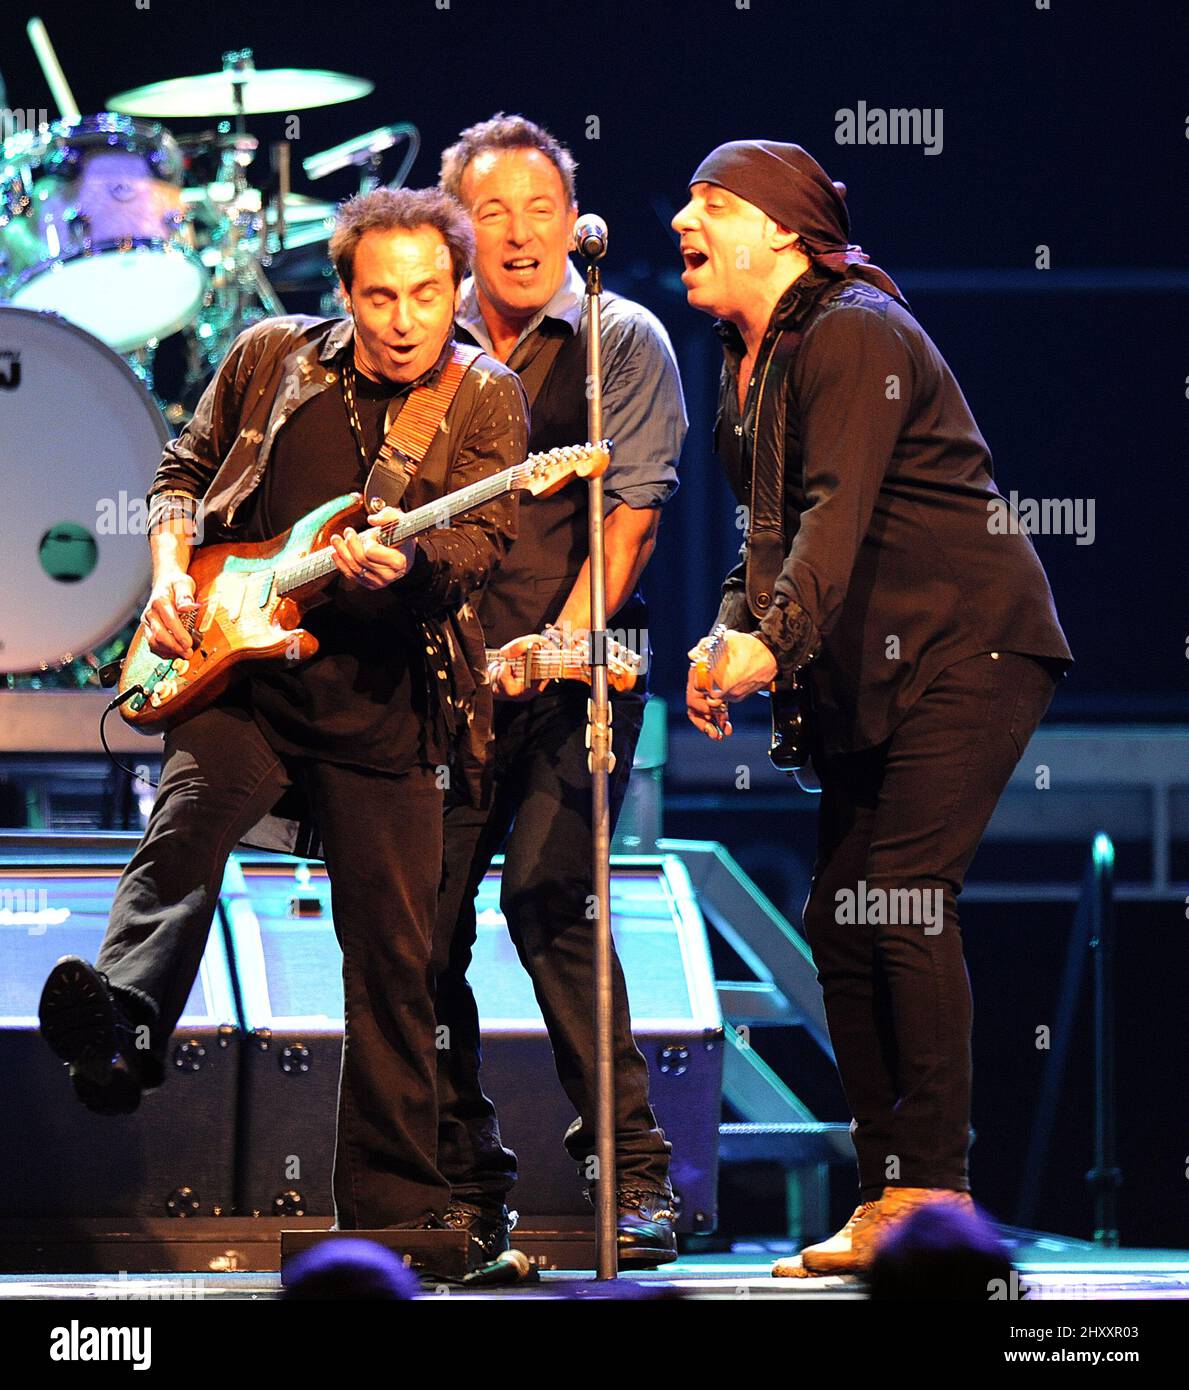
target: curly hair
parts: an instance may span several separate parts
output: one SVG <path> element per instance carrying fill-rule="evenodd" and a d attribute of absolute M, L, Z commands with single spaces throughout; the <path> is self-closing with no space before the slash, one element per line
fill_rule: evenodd
<path fill-rule="evenodd" d="M 543 127 L 520 115 L 510 115 L 500 112 L 488 120 L 475 124 L 461 132 L 457 141 L 442 153 L 439 180 L 440 186 L 453 197 L 461 200 L 461 185 L 466 169 L 479 154 L 494 150 L 537 149 L 557 167 L 568 205 L 576 202 L 575 181 L 576 162 L 568 148 Z"/>
<path fill-rule="evenodd" d="M 349 292 L 352 286 L 354 255 L 360 239 L 369 231 L 413 230 L 431 226 L 440 232 L 450 253 L 454 284 L 458 286 L 468 269 L 475 250 L 474 233 L 469 219 L 457 200 L 439 188 L 393 190 L 382 188 L 346 200 L 336 211 L 336 225 L 329 243 L 329 253 L 337 272 Z"/>

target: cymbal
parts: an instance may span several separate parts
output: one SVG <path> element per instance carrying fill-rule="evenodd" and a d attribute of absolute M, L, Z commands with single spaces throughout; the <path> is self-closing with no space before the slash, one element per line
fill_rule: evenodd
<path fill-rule="evenodd" d="M 107 99 L 107 109 L 135 116 L 166 117 L 214 117 L 236 115 L 232 80 L 241 79 L 244 114 L 288 112 L 346 102 L 368 95 L 375 88 L 373 82 L 328 70 L 288 69 L 248 69 L 238 74 L 227 71 L 161 81 L 122 92 Z"/>
<path fill-rule="evenodd" d="M 322 220 L 334 216 L 336 205 L 291 190 L 286 199 L 286 219 L 292 223 Z M 181 191 L 182 206 L 195 206 L 208 199 L 214 203 L 231 202 L 236 196 L 235 186 L 230 183 L 214 183 L 207 185 L 184 187 Z M 264 203 L 259 190 L 251 190 L 250 194 L 243 195 L 242 204 L 248 211 L 257 212 Z M 268 213 L 270 223 L 275 217 L 275 206 L 269 202 Z"/>

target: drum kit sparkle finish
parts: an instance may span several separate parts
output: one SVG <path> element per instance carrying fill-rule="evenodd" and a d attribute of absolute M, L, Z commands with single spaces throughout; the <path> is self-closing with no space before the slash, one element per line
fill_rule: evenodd
<path fill-rule="evenodd" d="M 5 533 L 0 555 L 0 675 L 8 689 L 75 688 L 98 684 L 98 670 L 124 651 L 149 585 L 145 496 L 169 435 L 182 426 L 237 334 L 260 318 L 286 312 L 281 293 L 313 294 L 321 312 L 336 313 L 327 249 L 335 205 L 290 190 L 288 144 L 271 146 L 272 174 L 263 190 L 248 178 L 259 144 L 245 129 L 246 115 L 291 112 L 358 99 L 373 90 L 370 81 L 324 70 L 256 70 L 250 49 L 223 55 L 223 71 L 150 84 L 112 96 L 97 115 L 80 114 L 38 20 L 28 28 L 63 116 L 53 124 L 14 133 L 0 147 L 0 502 Z M 307 159 L 303 167 L 313 179 L 352 166 L 360 170 L 360 191 L 378 187 L 382 154 L 401 141 L 406 155 L 391 187 L 403 184 L 418 149 L 417 128 L 400 123 Z M 182 348 L 181 384 L 158 390 L 158 351 L 166 340 Z M 160 119 L 196 118 L 218 123 L 198 133 L 175 136 Z"/>

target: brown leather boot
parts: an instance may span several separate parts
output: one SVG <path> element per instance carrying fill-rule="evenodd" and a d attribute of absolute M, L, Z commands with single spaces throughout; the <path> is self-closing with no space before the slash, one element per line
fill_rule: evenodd
<path fill-rule="evenodd" d="M 878 1203 L 866 1203 L 859 1207 L 845 1227 L 834 1237 L 802 1252 L 800 1263 L 808 1275 L 845 1274 L 861 1274 L 869 1270 L 878 1246 L 891 1231 L 908 1219 L 913 1212 L 926 1205 L 952 1205 L 971 1212 L 975 1209 L 969 1192 L 940 1188 L 889 1187 L 885 1188 Z"/>
<path fill-rule="evenodd" d="M 800 1255 L 779 1260 L 772 1266 L 773 1277 L 814 1277 L 825 1274 L 854 1272 L 855 1243 L 863 1229 L 878 1222 L 880 1202 L 869 1201 L 860 1204 L 841 1230 L 827 1240 L 805 1248 Z"/>
<path fill-rule="evenodd" d="M 952 1206 L 970 1213 L 974 1212 L 974 1204 L 970 1192 L 941 1188 L 923 1188 L 887 1186 L 883 1191 L 880 1201 L 881 1216 L 884 1222 L 884 1231 L 903 1223 L 914 1212 L 923 1206 L 932 1205 Z"/>

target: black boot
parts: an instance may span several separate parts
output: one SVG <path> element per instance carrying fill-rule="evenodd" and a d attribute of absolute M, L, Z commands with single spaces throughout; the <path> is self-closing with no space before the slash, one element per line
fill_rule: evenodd
<path fill-rule="evenodd" d="M 58 961 L 49 974 L 39 1002 L 40 1031 L 53 1052 L 66 1063 L 77 1095 L 88 1108 L 100 1114 L 129 1114 L 137 1109 L 144 1088 L 161 1084 L 164 1074 L 160 1059 L 149 1050 L 138 1046 L 137 1024 L 112 991 L 105 976 L 80 957 L 67 956 Z"/>
<path fill-rule="evenodd" d="M 624 1185 L 617 1188 L 618 1265 L 624 1269 L 645 1269 L 676 1260 L 677 1252 L 675 1229 L 676 1214 L 671 1189 L 645 1189 Z M 586 1200 L 595 1206 L 597 1184 L 592 1184 L 583 1190 Z"/>
<path fill-rule="evenodd" d="M 621 1269 L 647 1269 L 676 1260 L 678 1254 L 675 1230 L 676 1213 L 672 1206 L 672 1193 L 664 1191 L 647 1191 L 621 1187 L 618 1191 L 618 1262 Z"/>
<path fill-rule="evenodd" d="M 510 1235 L 517 1218 L 505 1205 L 498 1208 L 481 1206 L 453 1198 L 448 1205 L 444 1217 L 445 1223 L 454 1229 L 467 1231 L 470 1238 L 470 1264 L 477 1267 L 490 1263 L 510 1248 Z"/>

